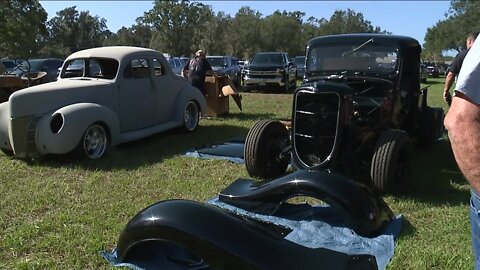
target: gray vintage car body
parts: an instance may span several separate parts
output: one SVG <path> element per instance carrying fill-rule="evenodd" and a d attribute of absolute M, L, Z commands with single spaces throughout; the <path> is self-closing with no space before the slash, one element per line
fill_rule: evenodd
<path fill-rule="evenodd" d="M 197 125 L 200 114 L 205 112 L 206 105 L 204 96 L 186 80 L 174 74 L 163 55 L 153 50 L 133 47 L 104 47 L 80 51 L 72 54 L 66 59 L 57 81 L 20 90 L 14 93 L 7 102 L 0 104 L 0 148 L 6 153 L 10 152 L 20 157 L 33 156 L 48 154 L 62 154 L 70 152 L 82 143 L 91 145 L 98 141 L 95 131 L 91 137 L 85 138 L 87 129 L 93 125 L 104 130 L 106 143 L 113 146 L 121 143 L 138 139 L 182 125 L 189 131 L 193 131 Z M 187 122 L 189 116 L 187 108 L 193 108 L 194 113 L 193 125 Z M 103 153 L 99 156 L 87 156 L 98 159 Z"/>

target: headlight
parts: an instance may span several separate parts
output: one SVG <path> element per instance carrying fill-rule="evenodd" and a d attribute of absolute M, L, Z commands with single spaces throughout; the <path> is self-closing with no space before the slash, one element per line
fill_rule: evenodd
<path fill-rule="evenodd" d="M 276 72 L 278 75 L 284 75 L 285 71 L 284 69 L 277 69 Z"/>

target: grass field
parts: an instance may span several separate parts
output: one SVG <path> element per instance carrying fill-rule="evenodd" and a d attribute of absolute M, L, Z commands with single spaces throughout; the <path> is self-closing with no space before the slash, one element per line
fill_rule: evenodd
<path fill-rule="evenodd" d="M 184 134 L 178 131 L 172 131 L 114 148 L 106 158 L 98 161 L 78 160 L 70 156 L 53 156 L 34 161 L 26 161 L 0 156 L 0 269 L 113 269 L 98 253 L 114 247 L 121 231 L 131 217 L 147 206 L 161 200 L 179 198 L 204 201 L 214 196 L 237 178 L 248 177 L 244 166 L 223 161 L 188 158 L 180 156 L 183 151 L 209 143 L 245 135 L 256 120 L 268 118 L 285 119 L 290 117 L 291 105 L 291 94 L 244 93 L 243 97 L 244 111 L 240 112 L 232 102 L 229 116 L 203 120 L 198 130 L 192 134 Z M 438 142 L 431 150 L 416 150 L 414 164 L 414 177 L 405 196 L 386 196 L 385 200 L 396 214 L 403 214 L 406 221 L 400 236 L 396 241 L 396 251 L 388 269 L 473 269 L 468 213 L 469 187 L 456 166 L 447 139 Z M 443 78 L 429 79 L 429 105 L 445 107 L 442 97 Z"/>

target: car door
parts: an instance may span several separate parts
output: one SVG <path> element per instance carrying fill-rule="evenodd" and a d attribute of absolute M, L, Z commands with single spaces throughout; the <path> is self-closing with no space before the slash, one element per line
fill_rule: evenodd
<path fill-rule="evenodd" d="M 159 111 L 157 104 L 158 94 L 156 90 L 152 74 L 153 70 L 147 58 L 139 57 L 141 58 L 133 58 L 129 60 L 122 75 L 122 81 L 118 84 L 119 92 L 119 109 L 120 125 L 122 132 L 136 130 L 152 126 L 159 123 L 158 115 Z"/>
<path fill-rule="evenodd" d="M 170 121 L 173 116 L 175 105 L 176 98 L 180 90 L 179 88 L 181 84 L 181 78 L 179 82 L 178 76 L 169 72 L 166 67 L 166 63 L 160 59 L 154 58 L 153 60 L 154 74 L 153 79 L 157 94 L 157 105 L 159 112 L 158 119 L 160 123 L 164 123 Z"/>

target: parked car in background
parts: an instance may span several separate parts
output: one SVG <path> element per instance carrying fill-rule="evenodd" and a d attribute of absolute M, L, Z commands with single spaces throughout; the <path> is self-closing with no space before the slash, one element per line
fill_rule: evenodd
<path fill-rule="evenodd" d="M 427 81 L 428 74 L 427 71 L 427 66 L 425 64 L 421 63 L 420 66 L 420 82 L 422 83 L 426 83 Z"/>
<path fill-rule="evenodd" d="M 446 75 L 448 67 L 450 67 L 446 64 L 442 63 L 443 64 L 438 64 L 439 73 L 442 75 Z"/>
<path fill-rule="evenodd" d="M 55 81 L 57 78 L 59 68 L 62 67 L 64 60 L 55 58 L 48 58 L 46 59 L 34 59 L 26 60 L 22 62 L 13 69 L 10 73 L 11 74 L 21 77 L 36 77 L 40 74 L 44 75 L 40 79 L 40 83 L 45 83 Z M 42 74 L 43 71 L 47 74 Z"/>
<path fill-rule="evenodd" d="M 427 72 L 428 76 L 436 78 L 438 78 L 440 73 L 439 70 L 439 69 L 435 63 L 426 62 L 427 68 Z"/>
<path fill-rule="evenodd" d="M 176 57 L 173 57 L 168 59 L 169 64 L 174 73 L 180 76 L 182 76 L 182 72 L 184 65 L 180 58 Z"/>
<path fill-rule="evenodd" d="M 75 151 L 91 159 L 98 159 L 105 155 L 110 146 L 138 139 L 177 127 L 182 127 L 186 131 L 194 131 L 198 126 L 200 114 L 206 111 L 206 102 L 204 96 L 185 79 L 174 74 L 164 56 L 158 52 L 150 49 L 118 46 L 88 49 L 71 54 L 65 61 L 57 81 L 22 89 L 13 93 L 8 101 L 0 104 L 0 149 L 5 153 L 21 157 L 34 157 L 47 154 L 63 154 Z"/>
<path fill-rule="evenodd" d="M 294 61 L 297 68 L 297 79 L 303 79 L 303 78 L 305 74 L 305 56 L 298 56 L 294 58 Z"/>
<path fill-rule="evenodd" d="M 253 58 L 245 68 L 243 81 L 244 83 L 244 90 L 248 91 L 252 89 L 271 89 L 274 87 L 287 91 L 296 88 L 296 67 L 294 63 L 290 61 L 288 53 L 280 52 L 261 52 L 256 54 L 255 54 Z"/>
<path fill-rule="evenodd" d="M 4 66 L 6 68 L 5 73 L 10 73 L 17 65 L 17 61 L 15 60 L 11 60 L 5 59 L 0 61 Z"/>
<path fill-rule="evenodd" d="M 241 73 L 239 65 L 238 67 L 238 62 L 235 57 L 229 56 L 206 56 L 207 59 L 215 74 L 219 76 L 224 76 L 228 75 L 231 79 L 235 85 L 239 86 L 241 82 Z"/>
<path fill-rule="evenodd" d="M 189 60 L 189 58 L 187 57 L 180 57 L 180 59 L 182 62 L 183 66 L 185 66 L 185 65 Z"/>

